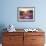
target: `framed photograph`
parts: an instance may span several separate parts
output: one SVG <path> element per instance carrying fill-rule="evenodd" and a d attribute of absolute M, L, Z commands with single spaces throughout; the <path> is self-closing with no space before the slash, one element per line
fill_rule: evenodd
<path fill-rule="evenodd" d="M 17 10 L 17 20 L 19 21 L 26 22 L 30 22 L 35 21 L 35 8 L 33 7 L 18 7 Z"/>

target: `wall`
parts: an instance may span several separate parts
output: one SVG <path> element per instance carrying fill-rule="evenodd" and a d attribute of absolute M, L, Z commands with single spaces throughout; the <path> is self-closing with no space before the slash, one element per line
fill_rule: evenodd
<path fill-rule="evenodd" d="M 1 11 L 0 20 L 0 24 L 5 24 L 6 26 L 10 24 L 16 25 L 14 26 L 17 28 L 23 28 L 36 27 L 40 27 L 44 29 L 46 28 L 46 11 L 45 13 L 46 9 L 46 5 L 45 7 L 46 1 L 44 0 L 45 1 L 37 0 L 33 1 L 35 0 L 27 0 L 29 1 L 25 0 L 17 0 L 19 1 L 13 0 L 1 0 Z M 35 22 L 18 22 L 17 19 L 17 7 L 23 7 L 24 6 L 31 7 L 35 7 Z"/>
<path fill-rule="evenodd" d="M 38 28 L 38 27 L 42 29 L 46 32 L 46 7 L 45 3 L 46 5 L 46 0 L 0 0 L 0 26 L 1 28 L 6 26 L 10 24 L 12 24 L 17 28 L 30 28 L 28 27 L 32 28 L 30 27 L 34 28 Z M 35 22 L 18 22 L 17 19 L 17 7 L 35 7 Z M 0 31 L 1 31 L 1 30 L 0 29 Z"/>

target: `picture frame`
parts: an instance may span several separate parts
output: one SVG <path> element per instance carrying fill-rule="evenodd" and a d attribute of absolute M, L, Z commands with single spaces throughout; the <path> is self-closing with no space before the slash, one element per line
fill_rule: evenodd
<path fill-rule="evenodd" d="M 35 20 L 35 7 L 18 7 L 17 10 L 17 20 L 20 22 L 34 22 Z"/>

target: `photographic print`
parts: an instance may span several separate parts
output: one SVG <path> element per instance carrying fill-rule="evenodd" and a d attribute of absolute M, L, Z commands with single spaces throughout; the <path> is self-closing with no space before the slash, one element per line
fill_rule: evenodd
<path fill-rule="evenodd" d="M 30 22 L 35 20 L 35 11 L 34 7 L 18 7 L 17 12 L 17 19 L 18 21 L 22 21 L 27 22 L 25 21 L 29 22 L 28 21 Z"/>

